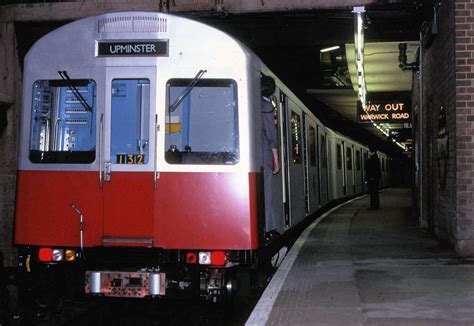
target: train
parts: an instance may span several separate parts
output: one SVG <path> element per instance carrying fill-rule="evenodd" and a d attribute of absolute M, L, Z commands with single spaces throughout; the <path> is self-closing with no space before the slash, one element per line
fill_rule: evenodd
<path fill-rule="evenodd" d="M 281 247 L 281 239 L 330 203 L 366 192 L 364 169 L 369 147 L 326 127 L 311 111 L 248 47 L 222 31 L 190 19 L 159 12 L 128 12 L 103 13 L 71 22 L 45 35 L 32 46 L 24 59 L 23 82 L 23 106 L 21 116 L 14 243 L 19 249 L 19 265 L 38 289 L 59 293 L 122 298 L 163 298 L 189 294 L 214 302 L 245 287 L 246 274 L 260 270 Z M 261 75 L 275 79 L 276 91 L 271 98 L 278 133 L 280 172 L 273 176 L 272 203 L 280 237 L 271 242 L 265 238 L 261 100 Z M 382 172 L 381 186 L 388 186 L 391 157 L 379 152 Z"/>

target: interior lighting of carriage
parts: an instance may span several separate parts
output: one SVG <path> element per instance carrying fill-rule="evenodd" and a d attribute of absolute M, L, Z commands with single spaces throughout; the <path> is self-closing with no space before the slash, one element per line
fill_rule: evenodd
<path fill-rule="evenodd" d="M 53 249 L 51 248 L 40 248 L 38 252 L 38 257 L 39 261 L 44 262 L 48 262 L 52 261 L 52 257 Z"/>
<path fill-rule="evenodd" d="M 332 47 L 328 47 L 320 50 L 321 53 L 329 52 L 335 50 L 339 49 L 341 47 L 339 46 L 330 46 Z"/>

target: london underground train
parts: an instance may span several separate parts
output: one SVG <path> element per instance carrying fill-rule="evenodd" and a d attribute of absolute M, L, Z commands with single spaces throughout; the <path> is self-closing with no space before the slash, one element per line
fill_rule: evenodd
<path fill-rule="evenodd" d="M 246 47 L 221 31 L 191 20 L 167 14 L 150 12 L 116 12 L 82 19 L 65 25 L 46 35 L 36 42 L 25 57 L 14 242 L 20 250 L 20 264 L 42 287 L 67 292 L 70 287 L 89 295 L 142 298 L 163 297 L 189 292 L 213 300 L 237 289 L 239 271 L 259 269 L 264 252 L 272 254 L 279 250 L 265 240 L 263 192 L 260 76 L 264 74 L 275 78 L 277 90 L 272 98 L 279 138 L 280 173 L 273 176 L 273 208 L 282 237 L 324 206 L 336 200 L 364 192 L 364 163 L 368 153 L 367 147 L 325 127 L 297 97 Z M 381 153 L 384 186 L 388 183 L 387 172 L 390 159 Z"/>

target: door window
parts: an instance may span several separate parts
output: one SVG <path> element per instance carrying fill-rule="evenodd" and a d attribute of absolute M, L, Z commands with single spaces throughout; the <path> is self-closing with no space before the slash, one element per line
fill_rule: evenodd
<path fill-rule="evenodd" d="M 348 171 L 352 170 L 352 149 L 350 147 L 346 147 L 346 167 Z"/>
<path fill-rule="evenodd" d="M 296 164 L 301 164 L 302 157 L 301 156 L 301 120 L 300 116 L 296 113 L 292 111 L 291 114 L 291 122 L 292 144 L 292 153 L 293 163 Z"/>
<path fill-rule="evenodd" d="M 336 147 L 336 153 L 337 169 L 341 170 L 342 168 L 342 146 L 341 144 L 337 144 Z"/>
<path fill-rule="evenodd" d="M 359 150 L 356 150 L 356 170 L 359 171 L 361 170 L 361 154 Z"/>
<path fill-rule="evenodd" d="M 327 151 L 326 142 L 326 138 L 324 135 L 320 135 L 320 148 L 321 154 L 320 152 L 321 162 L 321 167 L 323 168 L 327 168 Z"/>
<path fill-rule="evenodd" d="M 316 166 L 316 131 L 314 127 L 310 126 L 309 129 L 309 147 L 310 165 L 312 166 Z"/>
<path fill-rule="evenodd" d="M 112 117 L 111 140 L 111 162 L 114 164 L 144 164 L 148 163 L 149 157 L 149 132 L 150 110 L 150 84 L 149 80 L 143 79 L 114 79 L 112 82 Z"/>

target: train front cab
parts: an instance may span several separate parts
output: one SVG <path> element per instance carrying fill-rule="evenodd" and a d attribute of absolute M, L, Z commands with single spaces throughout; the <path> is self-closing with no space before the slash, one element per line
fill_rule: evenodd
<path fill-rule="evenodd" d="M 63 273 L 64 267 L 79 272 L 71 280 L 79 280 L 87 293 L 107 296 L 130 297 L 160 296 L 182 291 L 193 291 L 191 283 L 196 284 L 201 295 L 213 298 L 234 285 L 220 271 L 238 265 L 251 265 L 255 258 L 253 254 L 259 245 L 258 212 L 258 170 L 251 168 L 249 150 L 250 136 L 254 123 L 248 123 L 254 97 L 254 57 L 230 37 L 204 25 L 181 18 L 162 14 L 133 12 L 108 14 L 84 19 L 67 25 L 47 35 L 36 43 L 25 58 L 23 103 L 15 229 L 15 242 L 21 250 L 20 264 L 33 274 L 42 271 Z M 166 56 L 116 56 L 98 53 L 100 42 L 109 46 L 109 51 L 129 50 L 119 40 L 166 41 Z M 69 46 L 57 52 L 57 46 L 63 42 Z M 76 42 L 66 42 L 75 34 Z M 207 45 L 215 49 L 210 55 Z"/>

